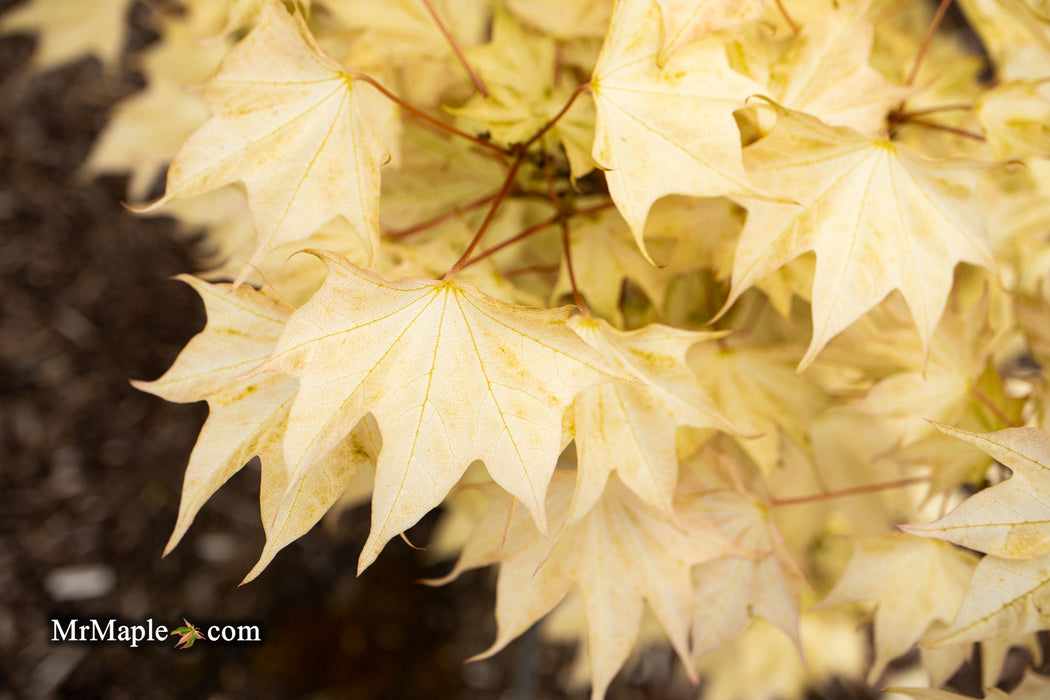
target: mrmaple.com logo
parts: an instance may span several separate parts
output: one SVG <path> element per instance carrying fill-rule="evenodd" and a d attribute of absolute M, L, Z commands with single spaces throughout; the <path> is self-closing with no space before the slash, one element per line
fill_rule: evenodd
<path fill-rule="evenodd" d="M 176 648 L 191 648 L 196 641 L 232 643 L 244 643 L 261 642 L 261 628 L 258 624 L 196 626 L 184 618 L 182 625 L 172 629 L 165 625 L 155 624 L 152 618 L 137 624 L 129 624 L 115 619 L 101 620 L 97 619 L 81 620 L 75 618 L 68 620 L 51 619 L 51 642 L 122 642 L 135 649 L 143 642 L 166 642 L 172 637 L 178 637 L 175 643 Z"/>

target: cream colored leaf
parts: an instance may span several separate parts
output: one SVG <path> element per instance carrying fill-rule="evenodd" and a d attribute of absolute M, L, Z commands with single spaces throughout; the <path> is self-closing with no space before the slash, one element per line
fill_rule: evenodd
<path fill-rule="evenodd" d="M 669 56 L 681 46 L 708 33 L 733 26 L 746 20 L 759 18 L 762 14 L 764 5 L 763 0 L 656 0 L 661 12 L 663 23 L 663 43 L 657 58 L 658 65 L 665 65 Z"/>
<path fill-rule="evenodd" d="M 660 47 L 660 13 L 653 0 L 624 0 L 617 3 L 610 28 L 590 84 L 598 112 L 593 157 L 606 174 L 610 193 L 644 253 L 644 224 L 653 202 L 666 195 L 720 196 L 726 194 L 757 195 L 743 166 L 739 132 L 732 114 L 750 96 L 763 92 L 760 86 L 730 69 L 722 43 L 700 40 L 678 50 L 661 69 L 655 63 Z"/>
<path fill-rule="evenodd" d="M 695 526 L 686 528 L 641 501 L 613 477 L 598 503 L 585 517 L 569 525 L 554 544 L 544 539 L 527 518 L 519 515 L 503 539 L 509 504 L 505 497 L 495 499 L 492 508 L 477 528 L 476 540 L 467 545 L 454 573 L 500 561 L 496 609 L 498 637 L 482 657 L 498 652 L 561 601 L 573 585 L 579 586 L 586 611 L 593 700 L 599 700 L 627 657 L 637 637 L 645 604 L 652 610 L 681 659 L 688 660 L 688 627 L 692 609 L 690 568 L 725 551 L 725 543 L 715 532 Z M 568 516 L 573 488 L 573 473 L 559 470 L 554 476 L 547 500 L 553 526 L 560 526 Z"/>
<path fill-rule="evenodd" d="M 314 465 L 299 480 L 290 480 L 291 475 L 285 465 L 282 453 L 275 459 L 263 461 L 263 473 L 260 494 L 261 513 L 266 535 L 266 544 L 258 562 L 242 581 L 242 585 L 257 577 L 280 550 L 309 531 L 340 499 L 359 469 L 368 464 L 374 464 L 380 441 L 374 418 L 365 416 L 346 439 L 336 445 L 324 458 Z"/>
<path fill-rule="evenodd" d="M 797 572 L 782 551 L 767 507 L 747 495 L 723 490 L 706 496 L 697 501 L 697 508 L 715 524 L 728 541 L 745 552 L 702 564 L 694 570 L 694 594 L 695 604 L 692 628 L 692 653 L 694 658 L 699 658 L 734 638 L 748 623 L 753 616 L 760 616 L 782 630 L 799 647 L 799 628 L 800 587 Z"/>
<path fill-rule="evenodd" d="M 229 52 L 209 84 L 205 95 L 215 116 L 188 140 L 169 169 L 167 193 L 154 207 L 238 181 L 244 182 L 257 231 L 257 244 L 246 265 L 256 264 L 280 244 L 304 239 L 337 215 L 348 220 L 371 258 L 378 245 L 379 167 L 388 155 L 363 118 L 358 103 L 357 84 L 317 48 L 300 18 L 291 16 L 271 1 L 263 7 L 259 23 L 252 32 Z M 238 284 L 251 271 L 247 265 L 238 277 Z"/>
<path fill-rule="evenodd" d="M 709 344 L 695 345 L 690 354 L 690 364 L 697 372 L 702 386 L 729 420 L 743 431 L 754 436 L 740 442 L 741 446 L 765 474 L 770 474 L 779 464 L 781 457 L 781 441 L 785 436 L 800 446 L 807 445 L 807 424 L 828 401 L 810 377 L 798 375 L 793 368 L 802 348 L 786 345 L 773 345 L 762 347 L 737 347 L 723 348 Z"/>
<path fill-rule="evenodd" d="M 96 55 L 107 71 L 115 71 L 124 44 L 126 16 L 133 0 L 93 0 L 89 1 L 49 0 L 33 0 L 3 15 L 0 21 L 0 33 L 23 32 L 38 32 L 38 44 L 31 63 L 31 68 L 41 71 L 76 60 L 86 55 Z"/>
<path fill-rule="evenodd" d="M 772 97 L 785 106 L 817 117 L 829 125 L 851 127 L 865 133 L 875 133 L 884 127 L 886 114 L 915 90 L 891 84 L 868 63 L 873 41 L 873 24 L 865 15 L 869 2 L 859 2 L 851 6 L 822 12 L 807 22 L 800 34 L 789 42 L 785 51 L 771 67 L 770 92 Z"/>
<path fill-rule="evenodd" d="M 204 83 L 215 71 L 229 47 L 225 40 L 202 41 L 214 27 L 214 4 L 211 11 L 182 20 L 167 20 L 162 26 L 161 41 L 146 51 L 140 63 L 147 80 L 147 89 L 119 103 L 106 126 L 94 144 L 84 168 L 93 174 L 131 170 L 127 193 L 132 201 L 142 202 L 158 177 L 190 135 L 208 121 L 211 114 L 207 103 L 195 88 Z"/>
<path fill-rule="evenodd" d="M 254 455 L 264 455 L 264 461 L 272 461 L 274 446 L 279 459 L 279 435 L 298 385 L 294 378 L 278 374 L 243 377 L 267 359 L 292 310 L 278 300 L 248 287 L 231 290 L 229 284 L 211 284 L 185 274 L 179 278 L 194 288 L 204 300 L 209 322 L 204 330 L 190 341 L 168 371 L 159 380 L 133 383 L 138 388 L 174 402 L 208 401 L 209 415 L 191 455 L 185 478 L 177 523 L 166 549 L 169 553 L 180 540 L 204 502 Z"/>
<path fill-rule="evenodd" d="M 527 23 L 559 40 L 573 39 L 578 37 L 601 38 L 605 36 L 608 26 L 613 4 L 612 0 L 507 0 L 508 8 Z"/>
<path fill-rule="evenodd" d="M 827 606 L 848 602 L 873 602 L 876 606 L 874 627 L 875 645 L 875 659 L 868 675 L 868 684 L 876 683 L 889 662 L 908 651 L 927 631 L 931 624 L 938 621 L 947 623 L 953 619 L 960 607 L 977 560 L 974 556 L 949 545 L 900 534 L 886 535 L 855 540 L 853 557 L 834 588 L 820 605 Z"/>
<path fill-rule="evenodd" d="M 685 360 L 686 353 L 693 344 L 721 336 L 717 333 L 691 332 L 654 324 L 637 331 L 627 332 L 616 330 L 603 321 L 577 317 L 569 320 L 570 327 L 625 375 L 638 379 L 639 385 L 606 384 L 588 389 L 575 399 L 572 413 L 578 460 L 578 481 L 571 519 L 575 520 L 589 511 L 599 498 L 610 475 L 615 471 L 624 484 L 649 506 L 671 515 L 678 470 L 675 436 L 677 426 L 685 425 L 737 432 L 706 393 Z"/>
<path fill-rule="evenodd" d="M 494 480 L 524 504 L 545 532 L 544 495 L 561 449 L 562 415 L 578 392 L 612 378 L 604 361 L 564 324 L 569 309 L 543 310 L 503 305 L 465 285 L 421 279 L 390 281 L 353 266 L 336 254 L 314 251 L 326 264 L 330 275 L 318 293 L 291 317 L 266 368 L 300 377 L 301 386 L 292 409 L 285 441 L 285 455 L 292 474 L 301 474 L 342 440 L 365 414 L 373 413 L 383 436 L 372 505 L 372 529 L 358 566 L 366 568 L 392 536 L 404 531 L 440 502 L 473 460 L 483 460 Z"/>
<path fill-rule="evenodd" d="M 912 534 L 942 539 L 999 557 L 1010 558 L 1027 558 L 1050 553 L 1050 435 L 1038 428 L 1013 428 L 991 433 L 977 434 L 940 424 L 934 424 L 943 432 L 971 444 L 1011 469 L 1011 478 L 997 485 L 975 493 L 949 514 L 932 523 L 900 526 Z"/>
<path fill-rule="evenodd" d="M 1001 637 L 1016 638 L 1027 633 L 1047 629 L 1050 621 L 1050 571 L 1050 553 L 1026 559 L 1006 559 L 990 555 L 983 558 L 974 573 L 970 588 L 953 623 L 941 634 L 925 640 L 926 644 L 934 646 Z"/>
<path fill-rule="evenodd" d="M 876 305 L 895 288 L 901 292 L 914 319 L 925 349 L 943 312 L 952 283 L 955 265 L 961 261 L 995 268 L 982 213 L 974 193 L 980 171 L 971 163 L 929 160 L 889 141 L 868 138 L 848 128 L 832 128 L 802 113 L 778 110 L 778 123 L 771 134 L 747 149 L 745 156 L 749 171 L 760 186 L 774 188 L 800 205 L 754 202 L 734 258 L 733 284 L 726 308 L 751 286 L 806 251 L 815 251 L 817 258 L 812 294 L 813 338 L 798 368 L 806 368 L 829 340 Z"/>
<path fill-rule="evenodd" d="M 1000 159 L 1021 158 L 1032 156 L 1050 157 L 1050 87 L 1045 80 L 1040 82 L 1030 81 L 1020 81 L 1003 84 L 983 93 L 975 107 L 977 117 L 985 131 L 989 143 L 995 156 Z"/>

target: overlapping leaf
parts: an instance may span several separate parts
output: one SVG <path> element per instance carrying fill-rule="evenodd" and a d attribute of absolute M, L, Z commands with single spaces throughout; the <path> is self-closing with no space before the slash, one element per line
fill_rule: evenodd
<path fill-rule="evenodd" d="M 638 331 L 626 332 L 616 330 L 603 321 L 575 318 L 568 323 L 588 344 L 598 350 L 624 374 L 638 380 L 638 385 L 608 384 L 591 388 L 578 396 L 573 405 L 572 417 L 577 449 L 579 481 L 572 519 L 588 512 L 600 496 L 610 475 L 615 471 L 624 484 L 650 506 L 671 514 L 678 468 L 675 440 L 676 427 L 685 425 L 737 432 L 702 388 L 685 359 L 686 352 L 696 343 L 714 338 L 721 334 L 690 332 L 654 324 Z"/>
<path fill-rule="evenodd" d="M 300 389 L 293 406 L 285 439 L 285 456 L 292 474 L 302 474 L 340 442 L 366 414 L 373 413 L 383 436 L 372 505 L 372 530 L 361 556 L 360 569 L 367 566 L 391 537 L 405 530 L 440 502 L 473 460 L 483 460 L 494 480 L 526 506 L 538 525 L 545 532 L 544 496 L 561 448 L 562 415 L 578 391 L 612 379 L 613 369 L 565 325 L 568 309 L 540 310 L 501 304 L 462 284 L 420 279 L 390 281 L 354 266 L 336 254 L 314 251 L 327 265 L 329 276 L 321 290 L 291 317 L 266 367 L 300 377 Z"/>
<path fill-rule="evenodd" d="M 732 114 L 750 96 L 763 92 L 759 85 L 730 69 L 722 43 L 699 41 L 678 49 L 661 69 L 656 63 L 661 47 L 660 12 L 651 0 L 619 1 L 590 84 L 598 112 L 593 157 L 605 172 L 611 197 L 631 229 L 640 248 L 644 251 L 644 223 L 654 201 L 669 194 L 716 196 L 727 194 L 757 194 L 745 171 L 741 155 L 740 134 Z"/>
<path fill-rule="evenodd" d="M 812 295 L 813 337 L 799 369 L 807 367 L 828 341 L 896 289 L 902 293 L 926 347 L 943 312 L 957 263 L 964 262 L 995 268 L 984 220 L 974 192 L 980 170 L 971 163 L 932 161 L 890 141 L 868 138 L 850 129 L 829 127 L 816 119 L 797 112 L 778 110 L 777 124 L 772 133 L 746 150 L 748 169 L 757 183 L 797 201 L 799 205 L 754 202 L 735 255 L 732 288 L 727 306 L 758 281 L 805 252 L 816 251 L 817 260 Z"/>
<path fill-rule="evenodd" d="M 936 424 L 941 431 L 973 445 L 1011 469 L 1012 477 L 1002 483 L 974 494 L 949 514 L 932 523 L 906 525 L 901 528 L 914 534 L 942 539 L 999 557 L 1022 559 L 1050 553 L 1050 435 L 1036 428 L 1014 428 L 986 434 L 977 434 L 944 425 Z"/>
<path fill-rule="evenodd" d="M 166 195 L 154 207 L 241 180 L 245 185 L 257 232 L 256 248 L 246 264 L 255 264 L 278 245 L 305 238 L 336 216 L 344 217 L 353 227 L 369 258 L 378 246 L 379 168 L 388 155 L 363 117 L 358 102 L 359 86 L 316 46 L 301 18 L 291 16 L 274 2 L 266 2 L 256 28 L 229 52 L 204 93 L 214 113 L 212 119 L 190 137 L 169 169 Z M 238 281 L 249 273 L 246 267 Z"/>
<path fill-rule="evenodd" d="M 650 606 L 681 659 L 688 659 L 688 631 L 692 608 L 690 570 L 693 565 L 717 557 L 728 548 L 716 532 L 700 527 L 684 528 L 667 515 L 644 504 L 614 477 L 596 505 L 585 517 L 569 525 L 554 544 L 544 539 L 528 519 L 518 516 L 507 532 L 505 526 L 509 502 L 497 498 L 465 548 L 453 574 L 499 561 L 501 565 L 497 594 L 498 637 L 484 656 L 500 650 L 558 604 L 574 584 L 579 587 L 585 602 L 588 630 L 587 635 L 592 671 L 592 700 L 599 700 L 627 657 L 637 637 L 645 605 Z M 568 516 L 575 475 L 559 471 L 552 482 L 548 502 L 552 523 L 560 526 Z"/>

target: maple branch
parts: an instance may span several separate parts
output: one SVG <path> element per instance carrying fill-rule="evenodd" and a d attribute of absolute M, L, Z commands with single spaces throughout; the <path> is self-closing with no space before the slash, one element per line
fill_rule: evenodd
<path fill-rule="evenodd" d="M 559 217 L 554 216 L 532 225 L 512 237 L 505 240 L 468 260 L 460 269 L 470 266 L 517 242 L 559 222 Z M 566 218 L 593 213 L 613 207 L 614 203 L 610 201 L 578 209 L 573 209 L 566 214 Z"/>
<path fill-rule="evenodd" d="M 894 481 L 845 489 L 806 496 L 783 499 L 774 499 L 769 502 L 770 507 L 777 507 L 812 503 L 831 499 L 863 494 L 904 487 L 919 483 L 925 483 L 931 481 L 931 476 L 921 476 L 902 479 Z"/>
<path fill-rule="evenodd" d="M 450 46 L 457 59 L 468 75 L 475 87 L 484 98 L 489 98 L 489 93 L 480 76 L 473 70 L 455 39 L 452 35 L 431 4 L 429 0 L 422 0 L 422 2 Z"/>
<path fill-rule="evenodd" d="M 537 141 L 561 119 L 570 109 L 580 94 L 590 88 L 590 83 L 584 83 L 576 88 L 564 106 L 542 127 L 529 138 L 522 146 L 523 150 L 526 150 Z"/>
<path fill-rule="evenodd" d="M 462 213 L 479 207 L 493 200 L 498 194 L 493 193 L 473 200 L 461 206 L 456 207 L 450 211 L 433 217 L 403 229 L 385 232 L 388 237 L 398 239 L 423 231 L 450 219 Z"/>
<path fill-rule="evenodd" d="M 1004 426 L 1015 428 L 1020 426 L 1014 421 L 1009 419 L 985 394 L 975 387 L 971 389 L 971 394 L 974 398 L 988 409 Z"/>
<path fill-rule="evenodd" d="M 494 199 L 479 229 L 465 251 L 445 275 L 443 279 L 450 280 L 465 266 L 477 261 L 470 257 L 486 231 L 503 201 L 512 188 L 516 174 L 524 162 L 528 149 L 536 142 L 564 116 L 581 93 L 589 87 L 589 82 L 577 87 L 565 104 L 544 126 L 539 129 L 527 140 L 520 144 L 516 144 L 511 152 L 515 156 L 501 188 Z M 500 245 L 477 258 L 482 259 L 509 242 Z M 489 145 L 498 148 L 494 144 Z"/>
<path fill-rule="evenodd" d="M 488 211 L 477 232 L 464 252 L 442 279 L 451 280 L 466 265 L 475 249 L 494 218 L 502 202 L 510 191 L 512 187 L 517 173 L 525 159 L 525 147 L 518 147 L 516 156 L 507 174 L 504 182 L 500 190 L 492 201 Z"/>
<path fill-rule="evenodd" d="M 554 182 L 550 159 L 544 148 L 544 168 L 546 179 L 548 195 L 557 212 L 557 218 L 561 228 L 562 248 L 574 301 L 585 316 L 590 316 L 590 311 L 577 285 L 572 260 L 571 247 L 568 223 L 565 211 L 560 198 L 555 190 Z"/>
<path fill-rule="evenodd" d="M 934 35 L 946 12 L 952 0 L 941 0 L 924 38 L 921 44 L 905 84 L 910 87 L 914 82 L 918 74 L 919 69 L 931 43 Z"/>
<path fill-rule="evenodd" d="M 353 80 L 360 80 L 373 86 L 382 94 L 412 115 L 456 136 L 466 139 L 486 148 L 494 150 L 504 155 L 512 155 L 511 151 L 489 140 L 465 132 L 432 116 L 413 106 L 393 93 L 372 77 L 365 74 L 357 73 L 348 76 Z"/>
<path fill-rule="evenodd" d="M 980 141 L 986 141 L 984 135 L 973 132 L 963 129 L 946 125 L 920 118 L 909 118 L 905 123 L 913 124 L 936 130 L 947 132 L 958 136 Z"/>
<path fill-rule="evenodd" d="M 974 108 L 974 104 L 955 103 L 911 111 L 896 111 L 893 116 L 894 120 L 900 122 L 907 121 L 912 118 L 922 116 L 949 111 L 972 111 Z"/>

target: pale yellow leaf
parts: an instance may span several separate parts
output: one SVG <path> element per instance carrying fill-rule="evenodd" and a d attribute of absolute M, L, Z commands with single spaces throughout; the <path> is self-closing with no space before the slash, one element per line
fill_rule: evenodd
<path fill-rule="evenodd" d="M 352 265 L 339 255 L 313 250 L 328 266 L 329 277 L 317 294 L 291 317 L 267 367 L 300 377 L 301 386 L 291 412 L 285 443 L 285 456 L 292 474 L 301 474 L 337 445 L 367 412 L 374 414 L 383 437 L 372 505 L 372 529 L 359 561 L 361 570 L 374 560 L 385 543 L 439 504 L 473 460 L 483 460 L 494 480 L 523 503 L 545 532 L 544 495 L 561 449 L 561 418 L 577 392 L 613 378 L 605 362 L 564 324 L 569 309 L 544 310 L 510 306 L 492 300 L 466 284 L 420 279 L 389 281 Z"/>
<path fill-rule="evenodd" d="M 681 46 L 708 33 L 733 26 L 743 21 L 759 18 L 762 14 L 764 5 L 763 0 L 655 0 L 659 6 L 663 23 L 663 44 L 657 58 L 658 64 L 662 66 L 667 62 L 669 56 Z"/>
<path fill-rule="evenodd" d="M 44 70 L 76 60 L 87 55 L 97 55 L 106 71 L 116 71 L 125 36 L 125 17 L 134 0 L 32 0 L 7 13 L 0 20 L 0 33 L 23 32 L 38 32 L 38 43 L 30 65 L 34 70 Z"/>
<path fill-rule="evenodd" d="M 995 156 L 1000 159 L 1021 158 L 1032 156 L 1050 157 L 1050 86 L 1045 82 L 1019 81 L 1000 85 L 983 93 L 975 107 L 977 117 L 985 131 L 986 136 Z"/>
<path fill-rule="evenodd" d="M 800 34 L 787 43 L 786 49 L 771 66 L 770 95 L 782 105 L 817 117 L 829 125 L 851 127 L 865 133 L 875 133 L 883 128 L 886 114 L 915 90 L 891 84 L 868 63 L 873 41 L 873 23 L 865 16 L 868 2 L 859 2 L 851 6 L 822 12 L 807 22 Z"/>
<path fill-rule="evenodd" d="M 134 382 L 135 387 L 174 402 L 208 401 L 210 411 L 190 458 L 186 473 L 177 523 L 166 549 L 169 553 L 177 544 L 206 500 L 254 455 L 261 455 L 270 462 L 275 445 L 278 459 L 280 428 L 285 420 L 298 383 L 293 377 L 277 374 L 243 378 L 268 357 L 291 311 L 283 302 L 248 287 L 231 290 L 229 284 L 211 284 L 187 275 L 180 277 L 203 297 L 208 317 L 207 327 L 189 342 L 172 366 L 162 377 L 151 382 Z"/>
<path fill-rule="evenodd" d="M 868 675 L 868 684 L 876 683 L 889 662 L 908 651 L 926 632 L 934 621 L 948 622 L 953 619 L 961 604 L 977 560 L 974 556 L 949 545 L 900 534 L 862 538 L 854 542 L 854 553 L 847 568 L 821 605 L 828 606 L 846 602 L 870 602 L 876 605 L 874 626 L 875 658 Z"/>
<path fill-rule="evenodd" d="M 557 39 L 562 40 L 580 37 L 601 38 L 605 36 L 608 26 L 613 4 L 612 0 L 507 0 L 508 8 L 526 22 Z"/>
<path fill-rule="evenodd" d="M 806 368 L 829 340 L 897 289 L 903 294 L 926 348 L 943 313 L 958 262 L 995 267 L 982 214 L 974 192 L 981 169 L 968 162 L 932 161 L 890 141 L 868 138 L 851 129 L 830 127 L 802 113 L 778 110 L 777 124 L 772 133 L 746 150 L 747 166 L 756 182 L 796 201 L 797 205 L 763 202 L 753 203 L 734 258 L 733 285 L 726 307 L 750 287 L 791 260 L 808 251 L 815 251 L 817 258 L 812 294 L 813 338 L 798 368 Z"/>
<path fill-rule="evenodd" d="M 1011 469 L 1011 479 L 976 493 L 947 515 L 932 523 L 901 526 L 907 531 L 917 535 L 942 539 L 993 555 L 1006 558 L 1027 558 L 1050 553 L 1050 436 L 1038 428 L 1013 428 L 986 434 L 977 434 L 936 423 L 941 431 L 973 445 Z"/>
<path fill-rule="evenodd" d="M 938 635 L 924 641 L 931 646 L 977 641 L 999 637 L 1016 638 L 1027 633 L 1045 629 L 1050 625 L 1050 616 L 1045 611 L 1050 610 L 1050 553 L 1026 559 L 1006 559 L 990 555 L 984 557 L 975 570 L 969 591 L 963 601 L 958 614 L 949 628 Z"/>
<path fill-rule="evenodd" d="M 760 616 L 779 628 L 799 647 L 800 584 L 797 572 L 782 550 L 767 506 L 746 495 L 729 491 L 721 491 L 704 496 L 697 501 L 696 507 L 714 523 L 725 538 L 744 552 L 705 563 L 694 569 L 694 592 L 695 604 L 692 628 L 692 653 L 694 658 L 699 658 L 734 638 L 754 616 Z"/>
<path fill-rule="evenodd" d="M 645 605 L 652 609 L 681 660 L 688 660 L 688 628 L 692 607 L 690 573 L 692 566 L 725 552 L 725 542 L 714 532 L 697 525 L 685 527 L 643 503 L 614 477 L 596 505 L 584 518 L 568 525 L 554 543 L 547 541 L 526 517 L 518 514 L 504 541 L 503 533 L 509 505 L 507 497 L 494 499 L 492 508 L 478 526 L 474 540 L 467 545 L 454 573 L 498 561 L 501 565 L 497 593 L 497 639 L 481 657 L 498 652 L 561 601 L 573 585 L 580 587 L 586 611 L 593 700 L 599 700 L 627 657 L 637 637 Z M 548 497 L 552 525 L 561 526 L 568 516 L 575 475 L 561 470 L 554 475 Z"/>
<path fill-rule="evenodd" d="M 640 385 L 606 384 L 588 389 L 574 400 L 572 415 L 578 460 L 578 482 L 571 519 L 576 520 L 591 509 L 600 496 L 610 475 L 615 471 L 624 484 L 649 506 L 671 515 L 678 470 L 675 436 L 677 426 L 707 427 L 736 432 L 701 386 L 696 376 L 685 360 L 686 353 L 693 344 L 719 337 L 719 333 L 691 332 L 654 324 L 637 331 L 625 332 L 614 329 L 603 321 L 576 317 L 569 320 L 570 327 L 624 374 L 638 380 Z"/>
<path fill-rule="evenodd" d="M 651 0 L 619 1 L 590 84 L 598 112 L 593 157 L 605 172 L 611 196 L 633 232 L 638 246 L 645 252 L 643 236 L 645 220 L 654 202 L 665 195 L 719 196 L 724 194 L 757 195 L 743 166 L 739 131 L 732 114 L 750 96 L 763 92 L 759 85 L 730 69 L 722 43 L 702 39 L 678 50 L 662 69 L 655 63 L 661 45 L 659 10 Z"/>
<path fill-rule="evenodd" d="M 348 220 L 371 258 L 378 245 L 379 168 L 388 155 L 362 116 L 358 103 L 358 84 L 318 50 L 302 20 L 271 2 L 265 4 L 257 27 L 228 53 L 205 93 L 215 115 L 185 143 L 169 170 L 167 193 L 154 207 L 240 180 L 245 185 L 257 232 L 257 244 L 246 264 L 256 264 L 278 245 L 304 239 L 337 215 Z M 246 266 L 236 281 L 241 282 L 251 269 Z"/>

